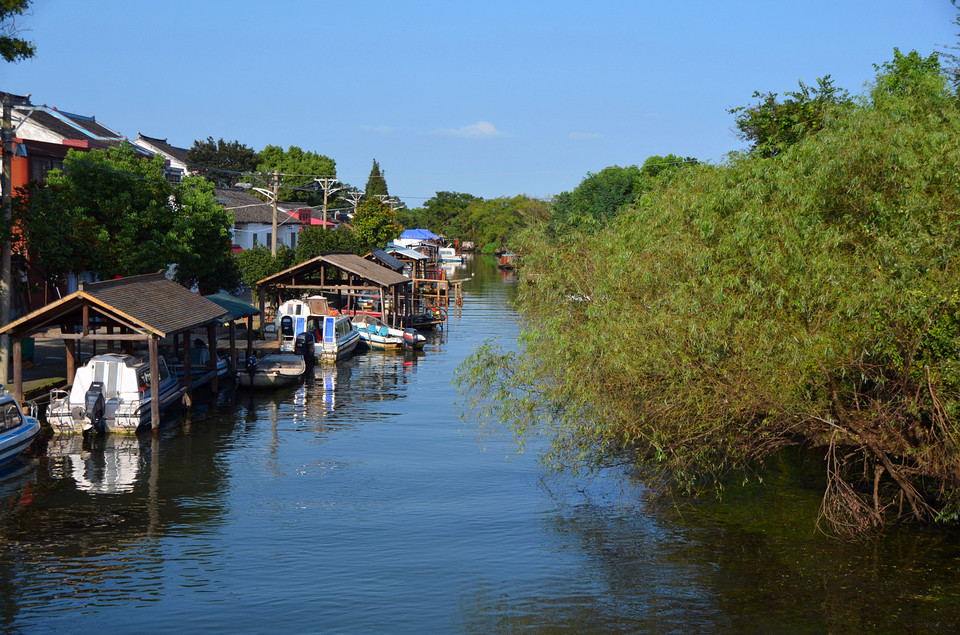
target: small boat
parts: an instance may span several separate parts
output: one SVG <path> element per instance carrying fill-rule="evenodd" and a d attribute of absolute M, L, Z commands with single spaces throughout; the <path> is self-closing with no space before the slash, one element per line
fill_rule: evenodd
<path fill-rule="evenodd" d="M 6 464 L 14 459 L 30 445 L 39 433 L 41 427 L 35 411 L 30 414 L 25 414 L 13 396 L 4 390 L 0 395 L 0 465 Z"/>
<path fill-rule="evenodd" d="M 151 422 L 153 395 L 151 389 L 150 364 L 148 360 L 126 354 L 108 353 L 92 357 L 85 365 L 77 369 L 71 390 L 51 390 L 46 420 L 58 432 L 85 433 L 90 431 L 135 432 L 143 425 Z M 159 372 L 159 404 L 161 413 L 177 401 L 180 391 L 179 381 L 169 371 L 163 356 L 158 358 Z"/>
<path fill-rule="evenodd" d="M 307 369 L 307 364 L 302 354 L 290 352 L 280 352 L 266 355 L 258 359 L 252 356 L 247 359 L 245 372 L 238 372 L 238 382 L 241 387 L 271 389 L 294 385 L 304 377 Z"/>
<path fill-rule="evenodd" d="M 454 247 L 440 247 L 438 251 L 438 256 L 441 263 L 461 263 L 463 260 L 462 256 L 458 253 Z"/>
<path fill-rule="evenodd" d="M 503 253 L 498 260 L 498 268 L 503 269 L 515 269 L 520 257 L 518 254 L 512 253 Z"/>
<path fill-rule="evenodd" d="M 293 351 L 298 337 L 304 333 L 313 333 L 316 344 L 315 355 L 317 360 L 333 362 L 344 359 L 354 352 L 360 340 L 360 334 L 353 329 L 350 316 L 330 309 L 324 296 L 311 296 L 304 299 L 287 300 L 279 308 L 277 314 L 281 351 Z"/>
<path fill-rule="evenodd" d="M 370 315 L 360 314 L 353 317 L 352 326 L 359 334 L 361 338 L 373 350 L 398 350 L 403 349 L 414 350 L 423 348 L 426 338 L 412 328 L 400 329 L 390 327 L 381 320 Z"/>

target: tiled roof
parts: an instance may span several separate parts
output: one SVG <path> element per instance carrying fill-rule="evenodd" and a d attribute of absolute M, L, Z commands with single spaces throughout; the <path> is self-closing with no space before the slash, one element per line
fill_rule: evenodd
<path fill-rule="evenodd" d="M 321 255 L 259 281 L 256 286 L 283 286 L 289 284 L 310 284 L 310 281 L 323 266 L 330 265 L 345 272 L 359 277 L 382 287 L 390 287 L 411 282 L 410 278 L 352 253 L 331 253 Z M 336 286 L 351 286 L 348 282 L 346 285 L 325 285 L 329 287 Z"/>
<path fill-rule="evenodd" d="M 138 141 L 142 140 L 157 149 L 163 154 L 167 155 L 174 158 L 183 163 L 187 163 L 187 149 L 174 146 L 168 143 L 166 138 L 161 139 L 150 137 L 138 132 Z"/>
<path fill-rule="evenodd" d="M 81 289 L 43 308 L 6 325 L 0 332 L 28 334 L 55 324 L 82 325 L 83 307 L 87 306 L 95 313 L 106 319 L 108 323 L 121 324 L 139 332 L 152 333 L 162 337 L 209 323 L 225 315 L 227 311 L 219 305 L 164 277 L 161 273 L 117 279 L 84 285 Z"/>
<path fill-rule="evenodd" d="M 273 214 L 273 207 L 271 203 L 263 201 L 243 190 L 227 188 L 215 188 L 215 193 L 218 199 L 228 210 L 233 212 L 235 224 L 242 224 L 257 223 L 272 224 Z M 299 220 L 278 210 L 278 225 L 292 225 L 299 224 Z"/>
<path fill-rule="evenodd" d="M 84 116 L 62 111 L 56 111 L 61 115 L 77 126 L 88 132 L 91 136 L 99 138 L 123 138 L 123 135 L 116 132 L 97 122 L 94 116 Z"/>

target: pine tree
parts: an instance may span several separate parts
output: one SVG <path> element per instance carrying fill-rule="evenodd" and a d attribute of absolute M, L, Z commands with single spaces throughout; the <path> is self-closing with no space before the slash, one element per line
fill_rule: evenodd
<path fill-rule="evenodd" d="M 378 162 L 374 159 L 371 171 L 366 184 L 364 197 L 368 200 L 378 196 L 389 196 L 384 174 L 380 169 Z"/>

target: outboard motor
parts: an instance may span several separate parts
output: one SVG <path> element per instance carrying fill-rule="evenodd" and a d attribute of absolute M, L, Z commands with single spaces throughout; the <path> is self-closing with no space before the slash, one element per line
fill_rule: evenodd
<path fill-rule="evenodd" d="M 105 431 L 105 401 L 102 382 L 93 382 L 85 395 L 85 417 L 83 429 L 85 433 L 92 430 L 99 435 Z"/>
<path fill-rule="evenodd" d="M 402 344 L 404 348 L 412 349 L 415 348 L 417 340 L 418 332 L 415 328 L 404 328 L 403 335 Z"/>
<path fill-rule="evenodd" d="M 298 335 L 295 343 L 294 352 L 303 356 L 305 361 L 309 364 L 315 362 L 315 339 L 313 333 L 308 331 Z"/>
<path fill-rule="evenodd" d="M 249 355 L 246 359 L 245 365 L 245 369 L 252 379 L 256 371 L 258 360 L 254 355 Z"/>

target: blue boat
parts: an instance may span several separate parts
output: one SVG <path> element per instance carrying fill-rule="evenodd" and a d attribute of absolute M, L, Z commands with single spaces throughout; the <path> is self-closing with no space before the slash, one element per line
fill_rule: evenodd
<path fill-rule="evenodd" d="M 36 416 L 26 415 L 11 394 L 4 391 L 0 396 L 0 465 L 10 462 L 18 456 L 30 445 L 40 432 L 40 424 Z"/>

